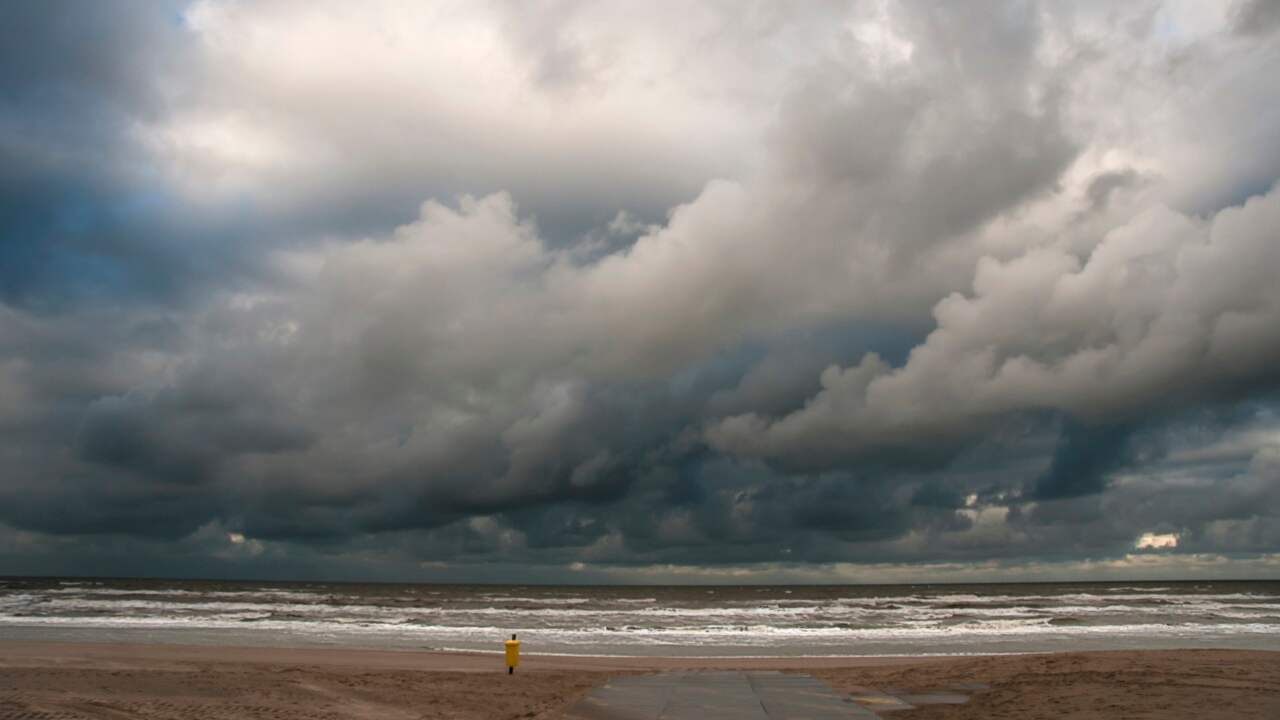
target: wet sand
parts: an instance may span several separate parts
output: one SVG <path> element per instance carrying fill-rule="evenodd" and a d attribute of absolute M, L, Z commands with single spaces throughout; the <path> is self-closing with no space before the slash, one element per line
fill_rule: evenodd
<path fill-rule="evenodd" d="M 759 659 L 601 658 L 526 655 L 514 677 L 506 674 L 500 654 L 324 649 L 251 648 L 162 645 L 81 644 L 0 641 L 0 720 L 23 718 L 165 718 L 169 720 L 251 718 L 282 720 L 358 718 L 458 718 L 463 719 L 554 718 L 591 688 L 617 674 L 682 669 L 778 669 L 810 672 L 841 692 L 868 685 L 922 692 L 960 682 L 983 682 L 991 688 L 974 692 L 968 704 L 924 707 L 888 716 L 905 720 L 951 718 L 1280 718 L 1280 653 L 1222 650 L 1135 651 L 956 658 L 763 658 Z"/>

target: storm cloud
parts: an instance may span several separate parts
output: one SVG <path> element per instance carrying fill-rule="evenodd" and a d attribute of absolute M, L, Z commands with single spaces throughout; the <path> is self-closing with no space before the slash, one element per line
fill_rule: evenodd
<path fill-rule="evenodd" d="M 567 580 L 1018 578 L 1276 574 L 1280 565 L 1280 236 L 1280 145 L 1274 3 L 893 3 L 734 4 L 659 9 L 609 4 L 202 2 L 100 6 L 49 2 L 0 12 L 0 572 L 479 579 Z M 1144 532 L 1175 536 L 1173 548 L 1137 547 Z"/>

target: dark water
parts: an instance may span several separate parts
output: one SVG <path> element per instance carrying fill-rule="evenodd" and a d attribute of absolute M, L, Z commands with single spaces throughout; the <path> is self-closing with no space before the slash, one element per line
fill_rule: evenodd
<path fill-rule="evenodd" d="M 1082 649 L 1204 647 L 1280 649 L 1280 582 L 1096 583 L 977 585 L 660 587 L 420 585 L 0 578 L 0 638 L 42 638 L 75 641 L 104 641 L 498 650 L 509 633 L 519 632 L 527 652 L 635 655 L 832 655 L 955 654 Z"/>

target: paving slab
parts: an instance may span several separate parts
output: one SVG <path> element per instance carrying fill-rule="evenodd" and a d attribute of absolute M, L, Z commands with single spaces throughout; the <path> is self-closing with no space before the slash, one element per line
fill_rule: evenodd
<path fill-rule="evenodd" d="M 837 694 L 822 682 L 808 675 L 773 672 L 673 672 L 653 675 L 629 676 L 612 679 L 603 686 L 594 690 L 571 708 L 565 716 L 567 720 L 846 720 L 853 718 L 874 720 L 878 717 L 872 712 Z"/>

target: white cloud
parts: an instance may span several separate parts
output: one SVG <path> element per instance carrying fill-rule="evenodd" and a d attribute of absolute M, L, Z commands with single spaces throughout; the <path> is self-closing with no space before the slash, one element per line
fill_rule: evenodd
<path fill-rule="evenodd" d="M 851 368 L 830 367 L 822 376 L 822 390 L 801 410 L 774 420 L 750 414 L 730 418 L 709 429 L 708 439 L 718 448 L 744 456 L 852 456 L 878 448 L 936 443 L 980 433 L 991 419 L 1013 412 L 1055 409 L 1089 421 L 1124 419 L 1162 402 L 1168 396 L 1254 380 L 1280 359 L 1280 294 L 1269 269 L 1280 266 L 1280 245 L 1274 241 L 1274 228 L 1280 226 L 1280 191 L 1273 191 L 1203 220 L 1157 206 L 1140 211 L 1129 222 L 1110 231 L 1084 262 L 1065 249 L 1039 248 L 1004 263 L 986 257 L 978 266 L 971 296 L 954 294 L 934 306 L 937 327 L 900 368 L 891 368 L 873 354 Z"/>
<path fill-rule="evenodd" d="M 1172 549 L 1177 548 L 1179 536 L 1175 533 L 1156 533 L 1148 532 L 1143 534 L 1134 542 L 1134 548 L 1138 550 L 1165 549 Z"/>

